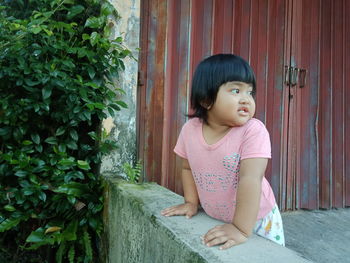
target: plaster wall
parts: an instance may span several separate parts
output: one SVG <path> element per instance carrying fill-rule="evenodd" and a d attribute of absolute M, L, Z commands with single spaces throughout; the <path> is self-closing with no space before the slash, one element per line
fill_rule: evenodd
<path fill-rule="evenodd" d="M 132 53 L 135 59 L 127 58 L 124 60 L 125 66 L 125 71 L 120 73 L 120 80 L 114 84 L 116 87 L 122 89 L 127 93 L 120 98 L 127 103 L 129 109 L 123 109 L 119 112 L 117 112 L 114 118 L 109 117 L 102 123 L 111 138 L 118 143 L 118 149 L 103 157 L 101 167 L 101 173 L 108 174 L 116 174 L 123 175 L 122 165 L 127 162 L 134 163 L 136 156 L 136 100 L 138 63 L 137 61 L 138 55 L 140 28 L 140 0 L 110 0 L 118 12 L 121 18 L 116 21 L 112 20 L 113 26 L 113 32 L 111 38 L 115 39 L 120 36 L 124 39 L 124 44 Z"/>

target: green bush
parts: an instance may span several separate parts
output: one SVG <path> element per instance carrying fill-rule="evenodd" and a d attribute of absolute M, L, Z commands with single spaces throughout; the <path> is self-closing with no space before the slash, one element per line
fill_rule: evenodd
<path fill-rule="evenodd" d="M 102 154 L 116 146 L 102 136 L 101 123 L 107 112 L 114 117 L 114 113 L 127 105 L 118 98 L 124 91 L 111 88 L 120 70 L 124 69 L 123 59 L 131 54 L 122 44 L 123 39 L 119 37 L 114 40 L 109 39 L 111 28 L 110 17 L 117 19 L 117 13 L 113 6 L 106 0 L 0 0 L 0 248 L 0 262 L 97 262 L 98 238 L 102 231 L 103 186 L 98 173 Z"/>

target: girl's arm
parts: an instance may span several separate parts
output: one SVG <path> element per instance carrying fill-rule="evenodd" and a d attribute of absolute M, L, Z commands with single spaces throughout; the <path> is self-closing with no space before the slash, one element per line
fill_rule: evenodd
<path fill-rule="evenodd" d="M 245 236 L 250 236 L 257 220 L 257 216 L 259 211 L 260 204 L 261 190 L 261 186 L 264 175 L 268 161 L 268 159 L 262 158 L 256 158 L 252 159 L 246 159 L 241 161 L 240 172 L 240 176 L 237 193 L 236 200 L 236 208 L 232 224 L 237 227 Z"/>
<path fill-rule="evenodd" d="M 262 158 L 254 158 L 250 159 L 245 159 L 241 161 L 240 168 L 240 176 L 236 199 L 236 208 L 232 224 L 226 224 L 217 226 L 207 232 L 207 234 L 203 237 L 203 241 L 207 246 L 212 246 L 225 243 L 219 249 L 226 249 L 234 245 L 237 245 L 246 241 L 251 234 L 254 226 L 257 220 L 257 217 L 260 205 L 261 187 L 262 182 L 268 161 L 268 159 Z"/>
<path fill-rule="evenodd" d="M 199 201 L 198 193 L 196 187 L 190 167 L 187 159 L 182 159 L 182 180 L 184 195 L 184 199 L 185 203 L 167 208 L 161 211 L 162 216 L 184 215 L 188 218 L 190 218 L 197 213 L 198 209 Z"/>
<path fill-rule="evenodd" d="M 184 194 L 184 197 L 185 203 L 190 203 L 198 207 L 199 203 L 199 199 L 197 189 L 194 180 L 191 170 L 190 166 L 187 159 L 182 159 L 182 182 Z"/>

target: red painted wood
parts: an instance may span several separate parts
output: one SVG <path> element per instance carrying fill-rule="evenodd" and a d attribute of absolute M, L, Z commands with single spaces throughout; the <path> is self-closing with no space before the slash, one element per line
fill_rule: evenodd
<path fill-rule="evenodd" d="M 350 102 L 350 90 L 349 86 L 350 80 L 350 60 L 347 58 L 350 58 L 350 50 L 349 46 L 350 40 L 350 18 L 349 14 L 350 6 L 350 1 L 343 1 L 343 16 L 344 30 L 343 35 L 344 43 L 343 41 L 344 61 L 343 59 L 344 67 L 344 72 L 343 76 L 344 84 L 344 121 L 345 125 L 344 130 L 344 139 L 345 165 L 344 169 L 345 179 L 345 206 L 350 206 L 350 135 L 349 137 L 350 131 L 350 107 L 346 102 Z"/>
<path fill-rule="evenodd" d="M 304 87 L 299 86 L 300 82 L 296 87 L 298 100 L 301 102 L 298 107 L 300 110 L 297 116 L 298 133 L 297 142 L 297 179 L 298 177 L 296 208 L 304 208 L 313 209 L 318 208 L 318 159 L 317 155 L 318 149 L 317 132 L 316 128 L 317 124 L 319 83 L 318 79 L 319 55 L 317 51 L 319 47 L 319 26 L 320 10 L 319 1 L 312 0 L 310 1 L 300 1 L 301 15 L 300 20 L 300 25 L 296 29 L 299 33 L 300 45 L 298 45 L 299 51 L 296 60 L 297 67 L 301 69 L 307 69 L 307 81 Z"/>
<path fill-rule="evenodd" d="M 336 207 L 342 207 L 345 200 L 345 186 L 343 182 L 344 176 L 344 122 L 344 85 L 343 69 L 344 65 L 343 61 L 344 57 L 343 34 L 344 27 L 343 20 L 343 1 L 333 1 L 333 6 L 332 10 L 333 14 L 333 21 L 334 29 L 332 32 L 333 45 L 334 49 L 332 51 L 333 55 L 332 64 L 332 80 L 333 84 L 332 86 L 333 90 L 332 127 L 332 151 L 333 161 L 332 165 L 333 181 L 333 201 L 332 205 Z"/>
<path fill-rule="evenodd" d="M 232 40 L 233 12 L 233 0 L 216 0 L 213 2 L 214 6 L 213 27 L 213 32 L 215 32 L 213 35 L 213 54 L 224 53 L 231 53 Z"/>
<path fill-rule="evenodd" d="M 173 152 L 179 132 L 186 119 L 185 115 L 187 111 L 188 98 L 188 89 L 189 85 L 188 81 L 189 63 L 189 46 L 190 8 L 190 3 L 187 1 L 178 1 L 174 0 L 169 2 L 169 6 L 168 10 L 169 16 L 168 22 L 169 26 L 168 37 L 166 72 L 165 97 L 165 107 L 164 130 L 163 142 L 162 185 L 166 186 L 170 189 L 178 193 L 182 193 L 181 174 L 181 160 L 177 158 Z"/>
<path fill-rule="evenodd" d="M 148 26 L 149 16 L 149 0 L 144 0 L 146 1 L 141 1 L 141 10 L 143 10 L 140 18 L 142 22 L 140 25 L 140 38 L 141 48 L 139 58 L 138 86 L 137 93 L 137 116 L 136 120 L 137 142 L 137 154 L 138 158 L 143 160 L 144 171 L 147 166 L 144 157 L 146 145 L 145 137 L 146 129 L 146 116 L 145 112 L 147 111 L 145 98 L 146 96 L 146 88 L 145 84 L 147 77 L 147 49 L 149 36 L 148 35 Z"/>
<path fill-rule="evenodd" d="M 331 191 L 332 173 L 331 169 L 332 163 L 331 146 L 332 148 L 331 140 L 332 136 L 331 131 L 329 128 L 331 124 L 332 116 L 332 92 L 331 72 L 330 67 L 332 59 L 332 54 L 330 51 L 332 48 L 332 43 L 331 38 L 328 37 L 333 29 L 332 22 L 332 0 L 321 1 L 321 19 L 320 24 L 321 30 L 320 35 L 321 39 L 320 44 L 320 63 L 320 85 L 319 116 L 318 131 L 320 155 L 319 161 L 320 165 L 319 173 L 320 179 L 320 208 L 329 208 L 332 206 Z"/>

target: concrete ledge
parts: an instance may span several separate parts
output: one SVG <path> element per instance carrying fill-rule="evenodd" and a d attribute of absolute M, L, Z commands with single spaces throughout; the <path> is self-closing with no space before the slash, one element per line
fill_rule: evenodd
<path fill-rule="evenodd" d="M 168 218 L 161 216 L 160 212 L 163 208 L 183 202 L 182 197 L 156 184 L 131 184 L 119 179 L 111 179 L 107 181 L 106 192 L 105 221 L 107 234 L 105 241 L 107 257 L 105 261 L 111 263 L 152 262 L 174 262 L 178 263 L 187 262 L 242 262 L 309 262 L 293 251 L 257 236 L 251 237 L 249 241 L 243 244 L 221 252 L 217 247 L 208 248 L 201 243 L 200 236 L 207 232 L 210 228 L 223 223 L 209 217 L 201 212 L 190 220 L 183 217 L 172 217 Z"/>

